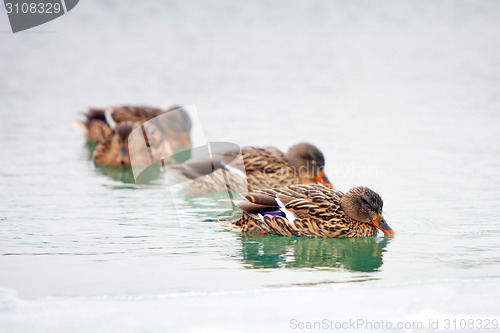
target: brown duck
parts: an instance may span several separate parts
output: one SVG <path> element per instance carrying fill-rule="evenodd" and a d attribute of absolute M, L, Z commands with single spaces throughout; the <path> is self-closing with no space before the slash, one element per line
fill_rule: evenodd
<path fill-rule="evenodd" d="M 393 235 L 394 231 L 389 227 L 382 215 L 383 201 L 377 193 L 367 187 L 356 187 L 345 193 L 319 185 L 294 185 L 281 189 L 270 189 L 248 194 L 243 200 L 235 201 L 236 206 L 243 210 L 242 216 L 231 224 L 231 228 L 246 232 L 261 233 L 285 236 L 332 238 L 367 237 L 377 235 L 377 229 L 388 235 Z"/>
<path fill-rule="evenodd" d="M 178 106 L 171 107 L 165 111 L 157 108 L 142 106 L 138 107 L 132 106 L 118 106 L 105 109 L 89 109 L 85 115 L 86 120 L 76 123 L 84 132 L 89 142 L 97 143 L 104 138 L 103 127 L 115 128 L 118 124 L 126 122 L 143 123 L 151 120 L 154 118 L 160 118 L 155 122 L 155 126 L 159 127 L 170 144 L 175 147 L 182 146 L 190 148 L 192 146 L 190 133 L 192 125 L 191 120 L 187 112 Z"/>
<path fill-rule="evenodd" d="M 163 134 L 165 139 L 174 150 L 192 148 L 191 135 L 192 122 L 187 112 L 179 106 L 174 106 L 164 111 L 157 108 L 145 107 L 121 106 L 104 110 L 106 122 L 112 127 L 122 122 L 135 122 L 144 123 L 150 120 L 153 125 L 160 129 Z"/>
<path fill-rule="evenodd" d="M 161 131 L 153 126 L 148 126 L 147 140 L 142 134 L 129 137 L 133 130 L 141 125 L 137 122 L 121 122 L 113 129 L 106 127 L 102 127 L 105 134 L 103 139 L 97 144 L 93 154 L 92 159 L 97 165 L 119 167 L 131 167 L 131 154 L 133 157 L 133 166 L 144 166 L 159 165 L 162 157 L 164 159 L 163 163 L 168 163 L 172 161 L 170 159 L 173 155 L 173 151 L 169 144 L 164 140 Z"/>
<path fill-rule="evenodd" d="M 240 159 L 235 161 L 231 169 L 223 160 L 233 159 L 239 154 L 239 150 L 219 153 L 214 155 L 211 161 L 216 170 L 212 173 L 212 169 L 200 170 L 199 166 L 207 163 L 189 162 L 173 168 L 175 172 L 191 182 L 187 186 L 192 193 L 201 193 L 240 189 L 248 187 L 248 191 L 273 188 L 281 188 L 296 184 L 322 184 L 327 187 L 334 188 L 324 173 L 325 161 L 323 154 L 317 147 L 309 143 L 300 143 L 291 147 L 286 154 L 273 147 L 245 147 L 241 149 Z M 236 184 L 230 188 L 228 183 Z M 235 168 L 242 172 L 234 172 Z M 209 177 L 201 177 L 209 173 Z"/>
<path fill-rule="evenodd" d="M 134 165 L 143 164 L 147 166 L 157 163 L 162 159 L 161 163 L 165 163 L 169 156 L 173 156 L 177 150 L 189 150 L 191 143 L 190 133 L 192 124 L 189 116 L 186 111 L 178 107 L 173 107 L 165 111 L 156 108 L 146 107 L 119 106 L 106 109 L 90 109 L 86 114 L 86 120 L 79 123 L 79 127 L 83 129 L 88 141 L 98 144 L 93 154 L 93 160 L 97 165 L 127 167 L 131 166 L 129 145 L 136 148 L 133 155 L 137 157 L 134 161 Z M 137 127 L 141 126 L 144 122 L 149 122 L 147 126 L 147 135 L 140 139 L 136 138 L 134 143 L 127 142 L 129 134 Z"/>

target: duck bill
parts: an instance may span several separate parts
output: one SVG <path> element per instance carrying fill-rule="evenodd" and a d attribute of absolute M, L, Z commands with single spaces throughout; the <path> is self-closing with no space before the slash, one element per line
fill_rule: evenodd
<path fill-rule="evenodd" d="M 385 220 L 382 216 L 379 216 L 376 220 L 372 222 L 374 226 L 385 234 L 390 235 L 394 235 L 395 233 L 389 226 Z"/>
<path fill-rule="evenodd" d="M 333 185 L 332 185 L 327 177 L 324 172 L 321 172 L 319 176 L 315 178 L 315 182 L 323 184 L 326 187 L 332 189 L 334 189 Z"/>
<path fill-rule="evenodd" d="M 119 155 L 120 163 L 122 167 L 126 167 L 130 166 L 130 156 L 127 147 L 124 145 L 121 149 Z"/>
<path fill-rule="evenodd" d="M 120 151 L 120 155 L 119 153 L 120 158 L 125 158 L 129 156 L 128 150 L 126 146 L 124 145 L 123 145 Z"/>

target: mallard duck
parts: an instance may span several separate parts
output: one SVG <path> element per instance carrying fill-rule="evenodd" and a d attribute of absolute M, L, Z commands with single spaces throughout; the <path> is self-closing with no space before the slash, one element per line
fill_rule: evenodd
<path fill-rule="evenodd" d="M 334 188 L 324 173 L 325 161 L 323 154 L 317 147 L 309 143 L 299 143 L 289 148 L 286 154 L 273 147 L 267 147 L 261 148 L 251 147 L 243 148 L 242 152 L 247 178 L 248 187 L 251 192 L 259 189 L 280 188 L 295 184 L 314 184 L 319 183 L 330 188 Z"/>
<path fill-rule="evenodd" d="M 130 121 L 143 123 L 149 121 L 153 122 L 155 126 L 159 128 L 170 145 L 176 151 L 191 148 L 192 145 L 190 132 L 192 127 L 192 122 L 187 112 L 179 106 L 174 106 L 164 111 L 158 108 L 144 107 L 121 106 L 106 109 L 104 112 L 106 121 L 112 127 L 124 121 Z"/>
<path fill-rule="evenodd" d="M 377 229 L 391 236 L 395 232 L 389 227 L 382 215 L 383 201 L 377 193 L 366 187 L 354 187 L 345 194 L 337 190 L 327 188 L 322 185 L 294 185 L 281 189 L 269 189 L 247 194 L 243 200 L 235 201 L 235 205 L 243 210 L 241 217 L 232 223 L 231 227 L 246 232 L 271 234 L 285 236 L 332 238 L 367 237 L 377 235 Z"/>
<path fill-rule="evenodd" d="M 164 111 L 157 108 L 142 106 L 138 107 L 132 106 L 118 106 L 105 109 L 89 109 L 85 115 L 86 120 L 76 123 L 85 133 L 88 141 L 95 143 L 100 142 L 104 137 L 103 132 L 103 128 L 107 127 L 114 129 L 118 124 L 126 122 L 140 123 L 144 123 L 148 121 L 153 121 L 155 125 L 163 132 L 165 138 L 171 146 L 177 149 L 178 147 L 185 148 L 191 148 L 191 137 L 190 133 L 192 125 L 191 119 L 186 111 L 178 106 L 174 106 Z"/>
<path fill-rule="evenodd" d="M 161 131 L 154 126 L 148 126 L 147 133 L 147 138 L 141 132 L 136 135 L 129 137 L 133 130 L 142 124 L 138 122 L 121 122 L 113 129 L 105 126 L 101 127 L 105 137 L 99 141 L 94 151 L 92 158 L 95 164 L 103 166 L 126 167 L 131 167 L 131 155 L 133 155 L 133 160 L 134 166 L 142 166 L 147 167 L 161 163 L 170 162 L 169 158 L 173 157 L 173 151 L 169 144 L 164 140 Z"/>
<path fill-rule="evenodd" d="M 324 171 L 325 161 L 322 152 L 315 146 L 309 143 L 300 143 L 291 147 L 286 154 L 273 147 L 245 147 L 241 149 L 241 156 L 239 149 L 230 151 L 224 151 L 212 154 L 211 159 L 205 158 L 210 161 L 206 163 L 198 161 L 188 162 L 174 167 L 174 172 L 181 175 L 184 179 L 189 180 L 188 188 L 191 193 L 203 193 L 239 189 L 239 191 L 247 187 L 249 191 L 255 191 L 261 189 L 280 188 L 296 184 L 322 184 L 327 187 L 333 188 Z M 229 167 L 227 161 L 239 158 Z M 208 177 L 201 177 L 208 174 Z"/>
<path fill-rule="evenodd" d="M 126 122 L 135 122 L 142 123 L 164 114 L 163 111 L 156 108 L 144 107 L 118 106 L 105 109 L 90 108 L 85 114 L 85 121 L 81 121 L 76 124 L 83 130 L 86 135 L 87 141 L 97 143 L 104 139 L 103 128 L 109 128 L 114 129 L 118 124 Z"/>
<path fill-rule="evenodd" d="M 176 106 L 164 111 L 156 108 L 146 107 L 119 106 L 106 109 L 90 109 L 86 114 L 86 120 L 77 124 L 86 135 L 88 141 L 97 144 L 93 156 L 93 160 L 96 164 L 106 166 L 131 166 L 128 138 L 133 129 L 147 122 L 147 137 L 138 136 L 143 139 L 136 138 L 134 156 L 134 165 L 143 164 L 148 167 L 152 163 L 158 163 L 158 156 L 162 159 L 161 163 L 167 162 L 170 156 L 178 156 L 174 153 L 181 151 L 190 151 L 191 145 L 191 120 L 187 112 L 181 108 Z M 184 158 L 190 156 L 186 152 Z M 148 156 L 154 156 L 148 160 Z"/>

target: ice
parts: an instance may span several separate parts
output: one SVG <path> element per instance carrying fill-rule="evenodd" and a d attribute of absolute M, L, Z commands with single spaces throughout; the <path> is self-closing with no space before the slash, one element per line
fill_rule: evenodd
<path fill-rule="evenodd" d="M 391 285 L 374 284 L 361 286 L 351 285 L 340 285 L 328 287 L 265 289 L 242 292 L 194 293 L 133 297 L 90 297 L 59 298 L 55 297 L 27 300 L 14 297 L 12 291 L 1 291 L 0 330 L 4 332 L 139 332 L 280 332 L 300 331 L 292 327 L 320 322 L 328 328 L 343 324 L 347 330 L 372 331 L 369 325 L 397 325 L 401 323 L 408 325 L 421 325 L 422 329 L 428 329 L 429 323 L 439 321 L 442 328 L 445 319 L 499 319 L 500 280 L 496 279 L 476 280 L 433 281 L 424 283 Z"/>

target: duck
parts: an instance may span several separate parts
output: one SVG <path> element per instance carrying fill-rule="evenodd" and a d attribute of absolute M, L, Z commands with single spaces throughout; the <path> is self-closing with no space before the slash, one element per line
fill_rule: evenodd
<path fill-rule="evenodd" d="M 136 132 L 136 135 L 131 136 L 131 133 L 137 128 L 141 126 L 141 122 L 135 122 L 127 121 L 118 123 L 115 128 L 102 126 L 101 128 L 104 133 L 103 138 L 98 142 L 92 156 L 93 161 L 97 166 L 120 167 L 127 167 L 136 166 L 145 167 L 163 164 L 170 163 L 173 155 L 173 151 L 168 142 L 164 140 L 161 131 L 155 126 L 148 126 L 146 137 L 144 132 Z"/>
<path fill-rule="evenodd" d="M 302 142 L 290 147 L 285 154 L 274 147 L 246 147 L 242 151 L 249 191 L 254 191 L 259 189 L 274 188 L 280 188 L 295 184 L 314 184 L 319 183 L 330 188 L 334 188 L 324 172 L 325 162 L 323 153 L 314 145 L 310 143 Z"/>
<path fill-rule="evenodd" d="M 367 187 L 357 186 L 344 193 L 338 190 L 328 188 L 320 184 L 312 185 L 292 185 L 284 188 L 267 189 L 247 194 L 242 200 L 234 200 L 234 205 L 242 210 L 242 215 L 237 219 L 229 224 L 229 229 L 245 232 L 285 236 L 327 238 L 344 238 L 369 237 L 377 235 L 379 230 L 388 235 L 396 234 L 389 226 L 382 215 L 383 201 L 379 194 Z"/>
<path fill-rule="evenodd" d="M 128 135 L 137 127 L 144 125 L 142 130 L 147 132 L 143 140 L 135 139 L 136 150 L 134 154 L 135 165 L 139 164 L 149 166 L 152 162 L 150 158 L 146 158 L 150 152 L 149 148 L 150 141 L 155 141 L 155 145 L 152 146 L 154 158 L 151 158 L 156 164 L 160 159 L 162 164 L 171 160 L 168 156 L 183 156 L 175 162 L 182 162 L 188 159 L 190 150 L 192 146 L 191 135 L 192 122 L 188 113 L 179 106 L 174 106 L 164 111 L 158 108 L 143 106 L 117 106 L 104 109 L 90 108 L 85 115 L 85 121 L 77 122 L 78 127 L 85 133 L 88 142 L 96 145 L 92 158 L 95 164 L 105 166 L 131 167 L 128 139 Z M 177 154 L 180 150 L 183 154 Z"/>
<path fill-rule="evenodd" d="M 184 179 L 189 182 L 187 186 L 190 193 L 220 192 L 225 190 L 242 192 L 255 191 L 263 189 L 282 188 L 290 185 L 307 184 L 321 184 L 326 187 L 333 189 L 333 185 L 325 174 L 325 161 L 323 153 L 314 145 L 310 143 L 302 142 L 290 147 L 285 154 L 273 146 L 259 147 L 250 146 L 232 150 L 213 153 L 209 163 L 204 164 L 199 161 L 188 161 L 184 164 L 173 167 L 175 173 L 180 174 Z M 229 167 L 228 159 L 234 160 Z M 210 174 L 207 178 L 202 176 Z M 212 169 L 206 167 L 211 165 Z M 212 152 L 215 150 L 212 145 Z"/>
<path fill-rule="evenodd" d="M 192 127 L 192 122 L 188 113 L 181 106 L 173 106 L 164 111 L 158 108 L 143 106 L 117 106 L 104 109 L 90 108 L 85 114 L 85 120 L 77 122 L 76 125 L 83 131 L 88 142 L 97 143 L 104 139 L 105 131 L 103 128 L 114 128 L 119 124 L 125 122 L 144 123 L 151 120 L 163 133 L 167 141 L 174 147 L 178 147 L 191 148 L 192 145 L 190 132 Z"/>
<path fill-rule="evenodd" d="M 173 106 L 164 111 L 158 108 L 143 106 L 139 107 L 129 106 L 119 106 L 104 110 L 106 122 L 112 127 L 122 122 L 130 121 L 143 123 L 150 121 L 161 130 L 167 142 L 173 147 L 176 152 L 191 148 L 192 144 L 190 132 L 192 127 L 192 122 L 188 113 L 181 106 Z"/>
<path fill-rule="evenodd" d="M 99 108 L 89 108 L 85 114 L 85 120 L 77 122 L 76 125 L 83 131 L 86 136 L 87 141 L 96 144 L 103 140 L 107 132 L 105 129 L 109 128 L 114 129 L 119 123 L 128 122 L 137 122 L 142 123 L 152 119 L 163 114 L 163 111 L 157 108 L 142 106 L 138 107 L 130 106 L 116 106 L 103 109 Z"/>

